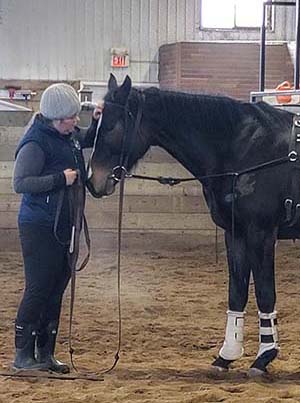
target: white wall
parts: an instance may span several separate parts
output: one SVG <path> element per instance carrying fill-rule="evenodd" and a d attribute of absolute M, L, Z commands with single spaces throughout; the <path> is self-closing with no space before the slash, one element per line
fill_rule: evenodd
<path fill-rule="evenodd" d="M 158 82 L 158 50 L 160 45 L 179 41 L 224 39 L 224 32 L 207 31 L 199 32 L 200 10 L 200 0 L 0 0 L 0 79 L 74 80 L 97 81 L 106 81 L 112 68 L 110 66 L 110 47 L 125 47 L 129 49 L 130 57 L 130 65 L 128 69 L 113 69 L 119 79 L 123 78 L 125 74 L 130 74 L 134 82 Z M 292 37 L 290 10 L 277 9 L 276 14 L 276 32 L 271 35 L 270 39 L 286 39 L 287 36 Z M 225 39 L 259 39 L 259 31 L 237 32 L 226 32 Z"/>

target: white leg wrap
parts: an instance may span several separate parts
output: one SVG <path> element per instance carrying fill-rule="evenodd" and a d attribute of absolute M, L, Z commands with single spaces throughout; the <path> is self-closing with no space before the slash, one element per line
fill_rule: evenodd
<path fill-rule="evenodd" d="M 244 321 L 244 312 L 238 312 L 227 310 L 227 323 L 226 328 L 225 339 L 222 347 L 219 352 L 219 354 L 223 359 L 230 360 L 234 360 L 238 359 L 242 356 L 244 352 L 243 343 Z"/>
<path fill-rule="evenodd" d="M 258 312 L 259 320 L 259 349 L 257 357 L 261 356 L 265 352 L 274 348 L 279 350 L 278 342 L 277 319 L 277 312 L 275 311 L 271 313 L 266 313 Z"/>

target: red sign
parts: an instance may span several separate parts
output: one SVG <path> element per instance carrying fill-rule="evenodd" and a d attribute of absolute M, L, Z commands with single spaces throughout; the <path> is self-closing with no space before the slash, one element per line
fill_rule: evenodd
<path fill-rule="evenodd" d="M 127 67 L 129 64 L 129 60 L 128 55 L 112 55 L 111 62 L 111 66 L 114 67 Z"/>

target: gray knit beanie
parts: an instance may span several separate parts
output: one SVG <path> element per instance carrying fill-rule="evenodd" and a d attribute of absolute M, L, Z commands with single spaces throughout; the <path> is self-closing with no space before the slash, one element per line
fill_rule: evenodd
<path fill-rule="evenodd" d="M 42 115 L 48 119 L 52 120 L 56 120 L 68 118 L 80 113 L 81 105 L 78 97 L 76 92 L 74 88 L 67 84 L 62 83 L 58 83 L 50 86 L 44 91 L 41 97 L 40 104 L 40 111 Z"/>

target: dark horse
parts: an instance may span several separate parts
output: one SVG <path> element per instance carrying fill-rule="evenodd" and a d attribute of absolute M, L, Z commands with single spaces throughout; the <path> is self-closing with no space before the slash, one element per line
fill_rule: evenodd
<path fill-rule="evenodd" d="M 229 269 L 229 303 L 225 339 L 213 366 L 219 370 L 227 370 L 232 362 L 243 355 L 244 310 L 247 303 L 250 273 L 253 275 L 259 320 L 259 347 L 257 356 L 249 371 L 252 375 L 266 373 L 267 366 L 277 355 L 279 349 L 275 305 L 274 247 L 278 238 L 297 238 L 300 233 L 299 228 L 287 226 L 285 201 L 290 195 L 291 163 L 288 159 L 290 138 L 293 125 L 293 114 L 273 107 L 263 102 L 253 104 L 231 99 L 227 97 L 164 91 L 156 88 L 141 90 L 132 88 L 130 77 L 126 77 L 122 85 L 118 86 L 115 77 L 111 75 L 108 85 L 101 125 L 89 164 L 88 188 L 94 197 L 112 194 L 117 183 L 112 173 L 114 168 L 120 164 L 120 157 L 124 155 L 129 171 L 151 146 L 160 146 L 173 156 L 201 182 L 205 198 L 214 222 L 224 229 Z"/>

